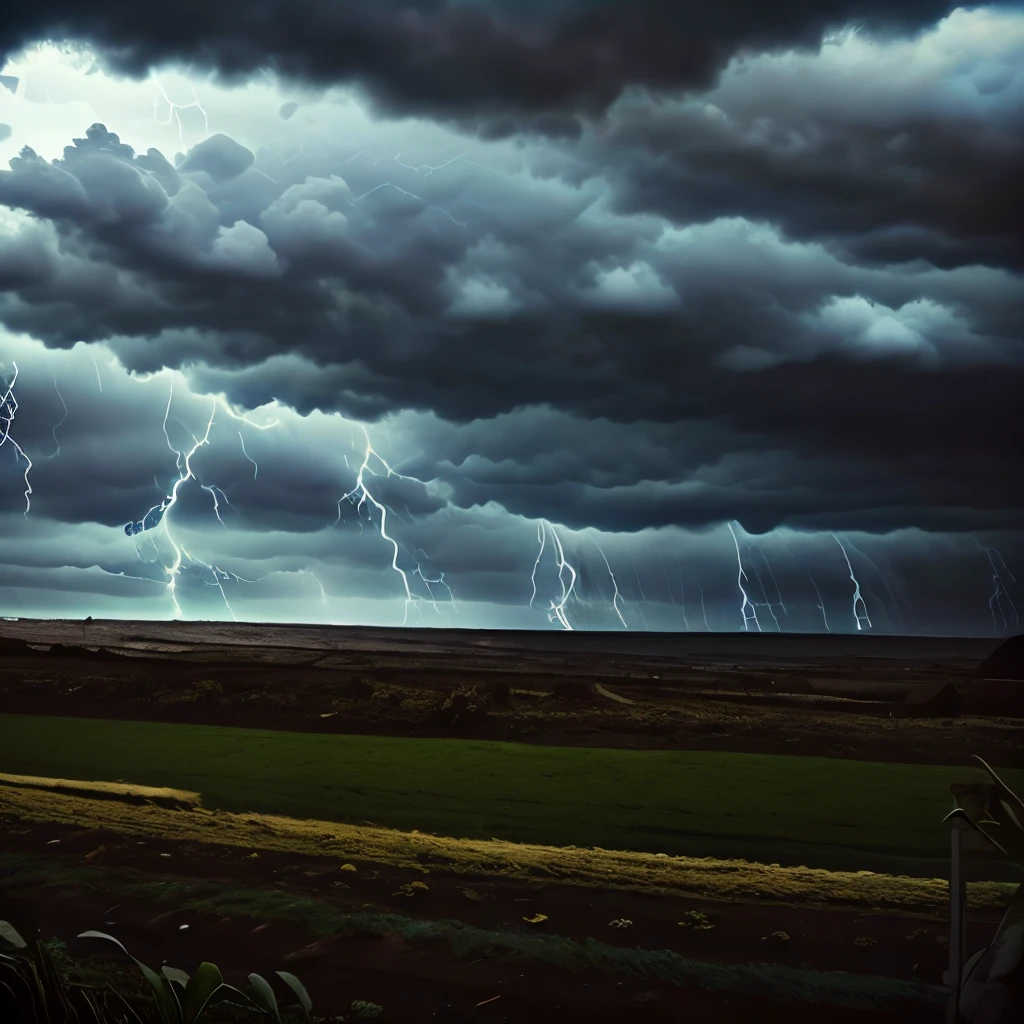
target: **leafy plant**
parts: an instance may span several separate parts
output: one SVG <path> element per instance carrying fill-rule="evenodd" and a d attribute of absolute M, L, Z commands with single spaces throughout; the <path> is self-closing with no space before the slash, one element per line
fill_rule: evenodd
<path fill-rule="evenodd" d="M 80 934 L 78 938 L 98 938 L 114 943 L 138 966 L 153 992 L 161 1021 L 165 1024 L 195 1024 L 211 1003 L 236 995 L 281 1020 L 276 996 L 267 980 L 255 973 L 248 976 L 253 995 L 249 996 L 237 988 L 226 983 L 218 967 L 210 962 L 203 961 L 191 977 L 184 971 L 166 966 L 162 967 L 160 975 L 131 955 L 120 941 L 106 933 L 90 930 Z M 296 997 L 308 1017 L 311 1010 L 311 999 L 299 979 L 287 972 L 275 972 Z"/>
<path fill-rule="evenodd" d="M 999 1024 L 1024 1017 L 1024 885 L 1020 885 L 1015 893 L 991 943 L 971 957 L 963 968 L 957 1001 L 959 1019 L 966 1024 Z M 944 820 L 960 819 L 1024 871 L 1024 802 L 981 757 L 974 757 L 992 779 L 992 793 L 982 815 L 975 820 L 964 808 L 956 807 Z"/>
<path fill-rule="evenodd" d="M 0 921 L 0 938 L 19 952 L 14 955 L 0 953 L 0 967 L 6 968 L 0 979 L 0 1011 L 7 1002 L 5 1019 L 45 1021 L 49 1024 L 107 1024 L 130 1019 L 124 1015 L 111 1012 L 104 992 L 66 984 L 59 966 L 60 949 L 52 944 L 36 941 L 31 949 L 14 927 L 5 921 Z M 131 1013 L 137 1022 L 138 1014 Z"/>

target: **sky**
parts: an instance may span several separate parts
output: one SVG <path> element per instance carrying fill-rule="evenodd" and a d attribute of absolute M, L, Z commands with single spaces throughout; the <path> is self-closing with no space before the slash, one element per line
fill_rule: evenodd
<path fill-rule="evenodd" d="M 675 0 L 225 0 L 154 6 L 120 0 L 13 0 L 0 27 L 0 614 L 10 617 L 121 617 L 488 628 L 902 633 L 994 636 L 1019 632 L 1024 606 L 1024 524 L 1019 403 L 1024 374 L 1024 5 L 961 7 L 935 0 L 824 0 L 820 3 Z"/>

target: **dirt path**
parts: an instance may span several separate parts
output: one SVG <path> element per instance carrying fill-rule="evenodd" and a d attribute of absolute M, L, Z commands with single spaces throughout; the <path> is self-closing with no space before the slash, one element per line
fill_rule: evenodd
<path fill-rule="evenodd" d="M 264 886 L 325 903 L 339 911 L 373 910 L 435 920 L 456 920 L 483 930 L 530 930 L 522 919 L 544 913 L 543 932 L 554 932 L 582 943 L 591 938 L 610 944 L 649 949 L 671 949 L 686 957 L 729 963 L 761 961 L 940 983 L 948 948 L 945 915 L 927 916 L 805 906 L 793 907 L 676 897 L 512 879 L 496 875 L 473 877 L 435 867 L 428 872 L 382 864 L 342 870 L 343 858 L 260 849 L 257 856 L 249 849 L 131 836 L 104 830 L 0 820 L 0 852 L 52 861 L 70 872 L 86 867 L 135 871 L 143 877 L 213 882 L 221 885 Z M 969 938 L 972 948 L 985 944 L 999 920 L 1000 910 L 970 911 Z M 424 882 L 428 888 L 408 897 L 401 887 L 412 881 Z M 631 921 L 624 929 L 612 922 Z"/>
<path fill-rule="evenodd" d="M 181 883 L 266 888 L 343 912 L 381 912 L 434 920 L 452 920 L 490 931 L 530 931 L 522 919 L 540 912 L 548 916 L 543 928 L 582 942 L 588 938 L 632 948 L 669 949 L 698 960 L 731 963 L 758 961 L 937 982 L 946 956 L 942 922 L 803 909 L 798 911 L 745 905 L 711 906 L 699 902 L 617 893 L 587 893 L 565 886 L 543 886 L 491 878 L 467 885 L 467 879 L 432 872 L 421 897 L 397 896 L 404 883 L 420 876 L 390 868 L 343 872 L 337 859 L 262 852 L 258 858 L 197 843 L 143 842 L 112 833 L 47 826 L 4 828 L 2 848 L 38 869 L 44 859 L 69 873 L 63 882 L 0 883 L 2 913 L 28 934 L 55 934 L 67 940 L 87 927 L 112 932 L 145 962 L 192 969 L 201 958 L 214 958 L 227 972 L 294 970 L 309 986 L 319 1013 L 341 1013 L 355 997 L 385 1005 L 389 1019 L 421 1021 L 447 1004 L 448 1019 L 549 1020 L 555 1009 L 566 1020 L 635 1020 L 666 1021 L 699 1020 L 820 1021 L 823 1008 L 803 1005 L 779 1006 L 757 1000 L 588 971 L 571 975 L 548 965 L 494 953 L 457 957 L 441 943 L 411 944 L 396 933 L 319 938 L 305 925 L 274 918 L 241 918 L 191 909 Z M 171 903 L 137 898 L 123 885 L 115 897 L 96 884 L 102 871 L 115 871 L 125 878 L 179 883 Z M 968 936 L 972 949 L 990 936 L 995 919 L 972 917 Z M 706 912 L 711 928 L 702 931 L 677 925 L 691 911 Z M 864 1012 L 827 1008 L 830 1022 L 862 1020 Z M 872 1015 L 871 1020 L 933 1020 L 933 1010 L 902 1016 Z M 483 1018 L 475 1005 L 496 995 L 501 998 Z M 96 952 L 95 945 L 71 942 L 71 953 Z M 613 929 L 610 920 L 632 920 L 629 930 Z M 98 872 L 94 878 L 74 878 L 83 868 Z"/>

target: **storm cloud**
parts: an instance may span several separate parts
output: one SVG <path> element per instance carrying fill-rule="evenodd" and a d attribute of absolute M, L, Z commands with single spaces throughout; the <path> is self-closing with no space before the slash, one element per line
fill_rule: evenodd
<path fill-rule="evenodd" d="M 31 51 L 4 70 L 19 83 L 0 103 L 11 137 L 0 144 L 0 324 L 4 380 L 19 366 L 12 436 L 33 462 L 30 517 L 24 517 L 23 459 L 4 468 L 4 523 L 19 521 L 7 586 L 31 589 L 33 574 L 61 571 L 45 587 L 62 592 L 131 586 L 162 601 L 170 548 L 158 514 L 131 540 L 122 529 L 165 501 L 193 443 L 196 467 L 170 513 L 198 593 L 228 605 L 225 585 L 256 594 L 247 616 L 265 615 L 273 598 L 315 600 L 341 591 L 399 605 L 411 580 L 416 610 L 465 595 L 471 624 L 542 624 L 568 581 L 543 561 L 538 607 L 534 558 L 563 542 L 576 579 L 577 627 L 622 625 L 606 603 L 614 565 L 637 586 L 630 596 L 666 629 L 682 626 L 695 583 L 712 605 L 710 628 L 736 628 L 737 568 L 750 576 L 768 629 L 778 624 L 780 588 L 800 587 L 806 616 L 792 628 L 820 628 L 824 612 L 807 579 L 847 586 L 842 537 L 860 554 L 888 629 L 1011 629 L 1022 599 L 1010 566 L 1024 549 L 1017 406 L 1024 381 L 1021 181 L 1024 177 L 1024 15 L 995 7 L 967 11 L 943 4 L 821 4 L 810 21 L 797 5 L 563 4 L 290 5 L 267 4 L 232 31 L 233 5 L 175 5 L 173 23 L 133 5 L 28 5 L 0 39 L 10 53 L 32 39 L 71 37 L 92 52 Z M 906 616 L 937 557 L 954 566 L 931 620 Z M 46 526 L 65 532 L 73 552 L 47 563 Z M 39 566 L 25 555 L 36 529 Z"/>

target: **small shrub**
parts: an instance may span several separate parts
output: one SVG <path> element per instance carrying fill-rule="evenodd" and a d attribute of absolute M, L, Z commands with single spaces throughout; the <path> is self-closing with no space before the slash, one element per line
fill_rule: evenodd
<path fill-rule="evenodd" d="M 460 685 L 453 688 L 449 693 L 434 709 L 433 718 L 437 724 L 451 726 L 465 726 L 477 722 L 486 715 L 490 702 L 487 694 L 479 692 L 475 686 Z"/>

